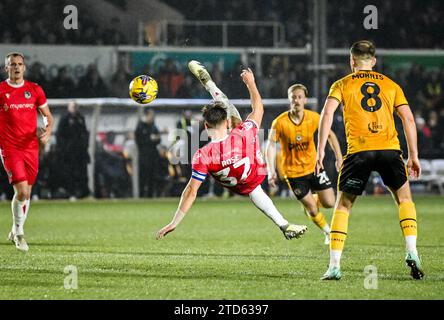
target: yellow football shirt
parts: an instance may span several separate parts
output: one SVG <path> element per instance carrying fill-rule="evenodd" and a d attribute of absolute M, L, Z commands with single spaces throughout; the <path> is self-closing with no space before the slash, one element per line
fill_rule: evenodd
<path fill-rule="evenodd" d="M 314 140 L 314 134 L 318 128 L 319 120 L 320 117 L 318 113 L 308 110 L 304 110 L 304 116 L 301 123 L 297 124 L 291 119 L 289 111 L 282 113 L 273 121 L 270 133 L 270 140 L 281 143 L 281 151 L 282 155 L 281 164 L 285 178 L 295 178 L 307 175 L 314 172 L 316 160 L 316 150 Z"/>
<path fill-rule="evenodd" d="M 353 154 L 361 151 L 374 150 L 383 150 L 392 149 L 399 150 L 400 146 L 395 126 L 393 113 L 396 108 L 403 105 L 407 105 L 408 103 L 400 86 L 386 76 L 374 71 L 362 70 L 349 75 L 337 81 L 331 86 L 328 97 L 336 99 L 343 104 L 343 113 L 347 143 L 347 154 Z"/>

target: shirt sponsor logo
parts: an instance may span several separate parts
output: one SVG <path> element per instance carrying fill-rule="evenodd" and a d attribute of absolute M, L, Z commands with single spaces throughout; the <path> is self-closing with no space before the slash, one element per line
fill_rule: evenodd
<path fill-rule="evenodd" d="M 7 104 L 5 103 L 3 106 L 4 110 L 7 111 L 8 111 L 9 108 Z"/>
<path fill-rule="evenodd" d="M 382 124 L 378 124 L 377 122 L 372 122 L 368 124 L 368 130 L 372 133 L 378 133 L 383 128 Z"/>
<path fill-rule="evenodd" d="M 32 109 L 34 108 L 34 104 L 30 103 L 31 104 L 10 104 L 9 107 L 11 109 L 17 109 L 15 110 L 24 109 Z"/>
<path fill-rule="evenodd" d="M 309 142 L 300 142 L 302 143 L 297 143 L 295 144 L 291 143 L 290 142 L 288 146 L 290 151 L 294 149 L 296 149 L 296 151 L 304 151 L 308 150 L 309 144 Z"/>

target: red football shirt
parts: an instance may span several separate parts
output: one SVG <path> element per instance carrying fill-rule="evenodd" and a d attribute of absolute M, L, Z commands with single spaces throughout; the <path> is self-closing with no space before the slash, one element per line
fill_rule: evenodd
<path fill-rule="evenodd" d="M 31 149 L 35 148 L 38 149 L 38 141 L 36 132 L 37 128 L 37 109 L 46 106 L 46 97 L 44 91 L 38 84 L 31 82 L 25 80 L 22 84 L 18 85 L 12 84 L 7 80 L 0 83 L 0 144 L 1 148 Z"/>
<path fill-rule="evenodd" d="M 203 182 L 209 172 L 220 184 L 238 194 L 247 195 L 260 185 L 266 176 L 265 163 L 261 154 L 259 138 L 257 134 L 259 129 L 256 123 L 251 120 L 246 120 L 233 130 L 225 139 L 218 141 L 212 141 L 196 152 L 192 161 L 192 178 L 196 179 Z"/>

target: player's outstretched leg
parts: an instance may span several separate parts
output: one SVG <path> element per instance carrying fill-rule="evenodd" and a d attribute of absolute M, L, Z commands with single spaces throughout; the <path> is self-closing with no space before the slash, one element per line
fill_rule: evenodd
<path fill-rule="evenodd" d="M 188 64 L 189 69 L 193 75 L 197 78 L 204 87 L 210 94 L 215 101 L 219 101 L 224 103 L 227 108 L 228 117 L 234 117 L 240 119 L 242 122 L 242 119 L 238 111 L 234 105 L 230 103 L 228 98 L 216 85 L 212 79 L 211 76 L 203 64 L 195 60 L 191 60 Z"/>
<path fill-rule="evenodd" d="M 285 219 L 277 209 L 274 204 L 270 198 L 263 190 L 259 184 L 249 195 L 250 198 L 257 208 L 270 218 L 280 228 L 284 235 L 287 240 L 300 237 L 306 232 L 307 228 L 305 225 L 301 225 L 291 224 Z"/>

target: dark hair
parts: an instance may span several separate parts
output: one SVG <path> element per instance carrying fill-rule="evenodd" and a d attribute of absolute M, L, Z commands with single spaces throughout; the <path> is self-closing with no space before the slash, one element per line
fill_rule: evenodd
<path fill-rule="evenodd" d="M 351 45 L 350 52 L 354 57 L 364 59 L 369 59 L 375 56 L 375 45 L 371 42 L 367 40 L 356 41 L 352 46 Z"/>
<path fill-rule="evenodd" d="M 202 110 L 203 115 L 202 113 L 204 119 L 208 126 L 208 127 L 212 128 L 216 127 L 222 123 L 223 121 L 227 120 L 227 112 L 224 106 L 223 102 L 215 101 L 210 104 L 204 106 Z"/>

